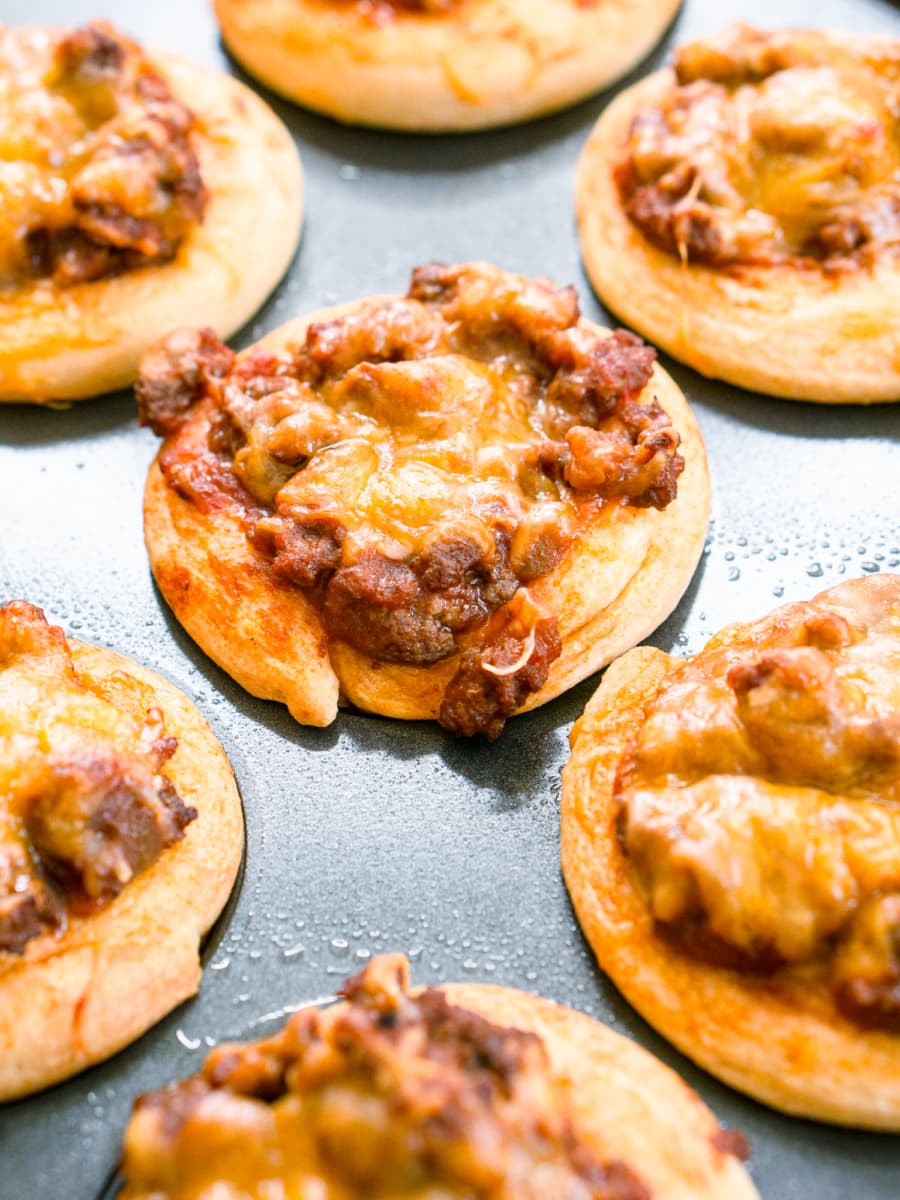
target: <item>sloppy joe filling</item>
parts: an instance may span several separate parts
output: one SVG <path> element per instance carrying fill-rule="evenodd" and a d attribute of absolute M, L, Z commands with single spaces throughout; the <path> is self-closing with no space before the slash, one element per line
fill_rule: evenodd
<path fill-rule="evenodd" d="M 682 260 L 718 267 L 793 262 L 837 271 L 873 266 L 883 255 L 897 253 L 900 238 L 900 43 L 875 38 L 840 41 L 832 35 L 805 31 L 763 32 L 738 24 L 719 35 L 687 44 L 675 56 L 675 83 L 656 105 L 637 113 L 615 174 L 625 213 L 650 242 Z"/>
<path fill-rule="evenodd" d="M 557 623 L 530 600 L 529 585 L 553 572 L 590 520 L 606 506 L 665 507 L 674 499 L 682 466 L 677 433 L 649 387 L 655 354 L 630 332 L 601 336 L 580 325 L 575 291 L 477 265 L 419 267 L 406 297 L 370 300 L 345 315 L 310 325 L 302 343 L 279 355 L 256 352 L 237 360 L 208 333 L 175 335 L 144 359 L 137 388 L 142 419 L 167 439 L 159 464 L 170 487 L 204 511 L 228 509 L 244 523 L 250 543 L 278 580 L 306 591 L 318 606 L 328 635 L 380 661 L 424 666 L 461 654 L 459 673 L 447 693 L 440 720 L 455 731 L 498 734 L 506 717 L 545 682 L 548 666 L 561 652 Z"/>
<path fill-rule="evenodd" d="M 207 198 L 190 138 L 197 125 L 190 111 L 171 95 L 167 82 L 136 45 L 105 22 L 95 22 L 66 35 L 46 30 L 0 30 L 0 286 L 18 286 L 24 281 L 47 278 L 62 286 L 95 280 L 171 259 L 191 227 L 202 218 Z"/>
<path fill-rule="evenodd" d="M 21 601 L 0 606 L 0 956 L 23 954 L 32 938 L 62 933 L 70 914 L 86 914 L 107 904 L 138 874 L 156 861 L 163 849 L 180 839 L 197 810 L 184 805 L 161 769 L 177 748 L 177 739 L 166 734 L 163 715 L 155 704 L 152 688 L 121 672 L 99 682 L 77 672 L 63 630 L 49 625 L 40 609 Z"/>
<path fill-rule="evenodd" d="M 551 1071 L 544 1046 L 536 1035 L 497 1025 L 469 1011 L 451 1005 L 440 990 L 408 992 L 408 964 L 401 955 L 378 958 L 344 986 L 342 1006 L 301 1010 L 273 1037 L 245 1045 L 224 1045 L 211 1052 L 198 1075 L 139 1098 L 125 1136 L 123 1163 L 124 1200 L 190 1200 L 233 1193 L 255 1200 L 276 1195 L 321 1200 L 597 1200 L 649 1200 L 650 1194 L 630 1166 L 618 1161 L 601 1162 L 579 1137 L 570 1118 L 564 1088 Z"/>
<path fill-rule="evenodd" d="M 687 954 L 791 986 L 812 980 L 825 981 L 843 1013 L 859 1024 L 900 1031 L 900 588 L 886 581 L 877 603 L 858 604 L 852 583 L 835 588 L 808 604 L 789 605 L 733 636 L 723 636 L 669 674 L 646 708 L 617 780 L 622 843 L 659 932 Z"/>

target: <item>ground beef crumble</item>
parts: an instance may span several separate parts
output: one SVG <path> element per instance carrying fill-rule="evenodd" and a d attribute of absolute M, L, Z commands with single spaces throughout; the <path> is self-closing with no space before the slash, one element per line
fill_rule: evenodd
<path fill-rule="evenodd" d="M 183 831 L 198 813 L 183 802 L 169 779 L 159 772 L 178 747 L 176 738 L 165 734 L 163 715 L 155 709 L 148 711 L 141 741 L 127 749 L 91 730 L 80 730 L 83 746 L 68 740 L 65 748 L 36 750 L 17 772 L 9 791 L 1 795 L 0 850 L 0 952 L 23 954 L 32 938 L 63 931 L 69 915 L 91 912 L 113 900 L 133 878 L 157 860 L 162 851 L 183 837 Z M 82 689 L 62 630 L 49 626 L 41 610 L 20 601 L 0 606 L 0 711 L 8 701 L 12 713 L 21 688 L 50 687 L 59 692 Z"/>

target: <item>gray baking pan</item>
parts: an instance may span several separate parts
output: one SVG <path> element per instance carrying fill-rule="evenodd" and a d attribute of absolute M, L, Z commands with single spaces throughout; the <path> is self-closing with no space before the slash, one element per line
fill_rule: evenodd
<path fill-rule="evenodd" d="M 42 1095 L 0 1109 L 0 1198 L 87 1200 L 109 1193 L 124 1123 L 136 1093 L 197 1069 L 207 1048 L 219 1040 L 259 1036 L 296 1006 L 324 997 L 375 953 L 390 949 L 409 953 L 417 981 L 481 980 L 527 988 L 582 1010 L 635 1038 L 681 1072 L 726 1123 L 741 1127 L 753 1141 L 751 1171 L 765 1200 L 883 1200 L 900 1195 L 899 1139 L 838 1130 L 777 1115 L 717 1083 L 676 1053 L 638 1018 L 596 967 L 569 905 L 558 864 L 558 785 L 570 727 L 598 682 L 593 678 L 537 712 L 513 719 L 497 744 L 457 742 L 436 727 L 344 712 L 328 730 L 300 728 L 280 706 L 251 699 L 201 653 L 173 620 L 151 581 L 141 537 L 141 492 L 156 439 L 136 426 L 130 393 L 54 412 L 7 405 L 0 414 L 0 599 L 30 598 L 75 636 L 119 649 L 164 674 L 195 699 L 230 754 L 244 798 L 248 845 L 242 879 L 206 947 L 202 991 L 125 1052 Z M 302 246 L 284 284 L 237 340 L 243 345 L 290 317 L 344 299 L 405 288 L 410 268 L 423 261 L 489 258 L 508 268 L 577 284 L 586 314 L 604 320 L 581 269 L 573 220 L 572 181 L 578 152 L 610 92 L 550 119 L 483 135 L 429 138 L 355 131 L 273 101 L 301 147 L 307 175 L 307 217 Z M 850 576 L 900 568 L 900 405 L 862 409 L 781 402 L 732 389 L 665 361 L 693 404 L 708 443 L 714 482 L 713 522 L 702 563 L 677 612 L 651 639 L 666 650 L 696 651 L 722 623 L 752 617 Z M 0 0 L 0 20 L 73 24 L 104 14 L 146 42 L 237 72 L 222 51 L 210 11 L 202 0 Z M 739 17 L 773 25 L 811 24 L 900 33 L 900 11 L 877 0 L 689 0 L 664 44 L 640 73 L 661 64 L 671 44 Z"/>

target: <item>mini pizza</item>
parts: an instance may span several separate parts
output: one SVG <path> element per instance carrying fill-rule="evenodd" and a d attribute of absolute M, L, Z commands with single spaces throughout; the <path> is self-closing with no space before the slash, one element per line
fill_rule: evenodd
<path fill-rule="evenodd" d="M 254 1043 L 216 1047 L 196 1076 L 139 1098 L 125 1135 L 122 1200 L 177 1200 L 216 1195 L 314 1197 L 318 1200 L 434 1200 L 455 1197 L 477 1200 L 752 1200 L 757 1194 L 739 1161 L 747 1149 L 743 1135 L 723 1128 L 677 1076 L 639 1047 L 581 1014 L 519 991 L 473 984 L 409 992 L 409 965 L 400 954 L 377 958 L 343 987 L 343 1003 L 324 1009 L 304 1007 L 276 1035 Z"/>
<path fill-rule="evenodd" d="M 528 119 L 571 105 L 621 78 L 655 45 L 679 8 L 679 0 L 215 0 L 214 6 L 227 47 L 252 75 L 287 98 L 346 122 L 401 130 L 434 132 L 486 128 Z"/>
<path fill-rule="evenodd" d="M 0 29 L 0 368 L 0 401 L 66 402 L 132 384 L 143 350 L 201 309 L 221 337 L 233 333 L 259 306 L 287 268 L 299 236 L 303 195 L 299 161 L 290 136 L 271 111 L 247 88 L 227 76 L 163 55 L 150 55 L 107 23 L 97 22 L 72 32 L 47 29 Z"/>
<path fill-rule="evenodd" d="M 197 946 L 227 901 L 242 856 L 243 830 L 240 801 L 227 759 L 206 723 L 186 697 L 160 677 L 111 651 L 70 641 L 32 605 L 15 601 L 0 608 L 0 1102 L 43 1088 L 115 1053 L 197 990 L 200 977 Z"/>
<path fill-rule="evenodd" d="M 603 969 L 645 1018 L 696 1062 L 729 1084 L 784 1112 L 862 1128 L 900 1131 L 900 575 L 852 580 L 754 623 L 727 627 L 696 657 L 679 661 L 651 648 L 635 649 L 612 666 L 572 733 L 572 753 L 562 780 L 562 867 L 579 919 Z"/>
<path fill-rule="evenodd" d="M 614 313 L 674 356 L 703 373 L 751 389 L 793 399 L 859 404 L 900 399 L 900 77 L 897 72 L 900 39 L 804 31 L 767 33 L 735 25 L 718 36 L 688 44 L 677 53 L 674 69 L 654 74 L 620 95 L 602 114 L 582 154 L 577 185 L 577 207 L 584 261 L 596 292 Z"/>
<path fill-rule="evenodd" d="M 328 725 L 341 701 L 397 718 L 435 718 L 456 734 L 498 736 L 506 716 L 554 697 L 651 632 L 682 597 L 701 551 L 708 519 L 709 485 L 703 441 L 683 396 L 637 337 L 580 322 L 575 291 L 505 273 L 484 263 L 450 267 L 434 264 L 415 270 L 407 296 L 371 298 L 289 323 L 237 357 L 208 332 L 174 334 L 143 360 L 137 390 L 142 419 L 166 440 L 148 479 L 145 501 L 146 540 L 156 581 L 180 622 L 208 654 L 255 696 L 283 701 L 301 723 Z"/>

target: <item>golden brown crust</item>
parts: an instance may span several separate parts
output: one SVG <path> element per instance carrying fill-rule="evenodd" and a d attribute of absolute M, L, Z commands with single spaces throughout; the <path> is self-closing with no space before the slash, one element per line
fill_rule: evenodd
<path fill-rule="evenodd" d="M 588 5 L 566 0 L 463 0 L 445 13 L 424 14 L 400 10 L 376 16 L 370 4 L 319 0 L 216 0 L 215 9 L 229 51 L 254 75 L 281 95 L 346 122 L 398 129 L 434 132 L 492 127 L 527 119 L 568 106 L 622 77 L 652 48 L 678 9 L 678 0 L 600 0 Z"/>
<path fill-rule="evenodd" d="M 621 94 L 603 113 L 583 150 L 578 173 L 576 200 L 583 257 L 594 290 L 616 315 L 680 360 L 704 374 L 744 387 L 782 397 L 828 403 L 875 403 L 900 398 L 900 276 L 894 255 L 881 258 L 873 267 L 829 275 L 817 267 L 787 261 L 765 266 L 745 264 L 732 271 L 681 261 L 650 243 L 626 214 L 614 178 L 633 119 L 640 111 L 656 108 L 676 84 L 672 70 L 655 73 Z M 834 34 L 842 45 L 892 46 L 890 39 L 861 38 Z"/>
<path fill-rule="evenodd" d="M 208 654 L 254 695 L 285 702 L 297 721 L 323 726 L 334 719 L 340 699 L 364 709 L 406 719 L 437 719 L 446 687 L 459 665 L 459 654 L 426 667 L 381 662 L 341 641 L 328 642 L 317 610 L 300 590 L 275 580 L 264 564 L 250 551 L 241 523 L 228 512 L 203 512 L 168 487 L 157 462 L 151 469 L 145 499 L 145 535 L 155 579 L 179 620 Z M 681 392 L 665 372 L 656 366 L 648 389 L 670 416 L 682 439 L 680 450 L 687 465 L 678 482 L 678 497 L 663 510 L 606 505 L 572 544 L 555 568 L 528 588 L 541 611 L 558 617 L 563 648 L 544 685 L 527 698 L 525 709 L 545 703 L 651 632 L 674 608 L 687 585 L 702 549 L 709 511 L 709 479 L 702 436 Z M 246 353 L 273 352 L 302 343 L 308 324 L 359 310 L 362 302 L 329 309 L 286 324 Z M 605 331 L 586 325 L 602 337 Z"/>
<path fill-rule="evenodd" d="M 642 722 L 644 709 L 678 662 L 659 650 L 639 647 L 614 663 L 571 734 L 572 754 L 563 772 L 562 807 L 562 869 L 580 921 L 600 964 L 639 1012 L 688 1056 L 731 1085 L 784 1112 L 857 1127 L 884 1130 L 900 1130 L 900 1038 L 887 1032 L 862 1028 L 842 1015 L 826 986 L 802 978 L 775 988 L 769 979 L 698 960 L 660 937 L 647 903 L 639 891 L 618 833 L 619 805 L 614 793 L 617 773 Z M 878 604 L 888 590 L 896 594 L 896 576 L 853 581 L 852 605 Z M 716 645 L 745 644 L 747 626 L 733 626 L 718 635 Z M 816 599 L 840 607 L 839 587 Z"/>
<path fill-rule="evenodd" d="M 199 942 L 221 912 L 232 887 L 243 850 L 243 825 L 240 799 L 227 758 L 203 717 L 185 696 L 165 679 L 111 650 L 69 642 L 77 672 L 97 683 L 124 672 L 153 690 L 168 731 L 180 743 L 165 772 L 184 800 L 199 812 L 182 840 L 171 846 L 146 871 L 134 878 L 108 906 L 90 916 L 71 916 L 64 934 L 33 939 L 21 957 L 0 955 L 0 1100 L 12 1099 L 55 1083 L 117 1052 L 197 990 L 200 981 Z"/>
<path fill-rule="evenodd" d="M 201 129 L 195 141 L 202 178 L 210 197 L 202 222 L 192 228 L 169 263 L 129 271 L 117 277 L 61 288 L 46 279 L 0 292 L 0 318 L 5 332 L 0 357 L 0 401 L 67 402 L 121 388 L 133 382 L 141 354 L 172 327 L 191 321 L 199 310 L 223 338 L 242 325 L 268 295 L 286 269 L 299 239 L 302 210 L 302 180 L 299 159 L 289 134 L 267 106 L 238 81 L 166 54 L 153 54 L 152 61 L 160 67 L 175 96 L 192 109 Z"/>

